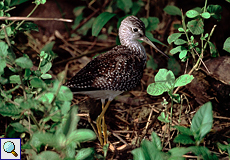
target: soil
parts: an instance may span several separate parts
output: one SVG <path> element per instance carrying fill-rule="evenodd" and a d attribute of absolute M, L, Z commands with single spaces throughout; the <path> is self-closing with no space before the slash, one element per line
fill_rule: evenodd
<path fill-rule="evenodd" d="M 178 94 L 182 95 L 182 104 L 173 104 L 173 125 L 182 125 L 188 127 L 190 126 L 192 118 L 201 105 L 209 101 L 213 102 L 213 113 L 214 117 L 213 128 L 204 141 L 206 147 L 217 154 L 220 159 L 227 157 L 227 154 L 219 152 L 215 142 L 225 143 L 230 134 L 230 116 L 229 112 L 230 102 L 230 74 L 229 70 L 230 66 L 230 58 L 228 53 L 222 49 L 224 41 L 230 36 L 230 25 L 229 21 L 230 13 L 230 2 L 210 0 L 208 4 L 218 4 L 223 7 L 222 18 L 220 22 L 213 20 L 206 20 L 207 26 L 205 29 L 205 33 L 210 31 L 214 24 L 218 24 L 211 40 L 217 47 L 220 57 L 216 58 L 210 58 L 210 54 L 207 52 L 204 58 L 204 62 L 209 70 L 209 73 L 202 65 L 201 69 L 193 72 L 195 79 L 188 85 L 179 89 Z M 139 146 L 138 142 L 142 139 L 150 139 L 151 133 L 156 132 L 161 139 L 165 139 L 163 146 L 163 151 L 167 151 L 175 146 L 173 140 L 178 132 L 175 129 L 168 133 L 168 127 L 157 119 L 162 110 L 170 114 L 170 102 L 166 108 L 160 103 L 165 99 L 169 101 L 169 96 L 166 94 L 154 97 L 147 94 L 146 89 L 148 85 L 154 81 L 154 77 L 160 68 L 167 68 L 167 59 L 145 44 L 146 52 L 153 56 L 154 60 L 158 65 L 157 69 L 146 68 L 140 86 L 117 97 L 111 104 L 105 116 L 107 126 L 110 133 L 109 138 L 110 145 L 107 159 L 132 159 L 131 151 Z M 30 38 L 24 37 L 18 38 L 18 45 L 22 45 L 22 42 L 26 42 L 27 50 L 30 54 L 29 56 L 36 61 L 37 53 L 33 50 L 38 50 L 51 41 L 55 41 L 54 51 L 59 57 L 55 59 L 51 74 L 55 77 L 64 70 L 67 63 L 69 64 L 67 79 L 71 78 L 75 74 L 92 59 L 92 57 L 113 47 L 116 43 L 116 34 L 110 34 L 106 40 L 98 40 L 89 34 L 85 36 L 79 35 L 73 38 L 68 35 L 71 31 L 71 24 L 66 25 L 62 22 L 50 21 L 39 21 L 35 23 L 39 26 L 40 32 L 31 32 Z M 64 14 L 66 18 L 74 19 L 73 9 L 78 6 L 82 5 L 83 2 L 79 2 L 59 0 L 55 1 L 49 0 L 45 5 L 41 5 L 32 16 L 37 17 L 56 17 L 60 18 Z M 101 111 L 101 102 L 83 96 L 75 95 L 72 104 L 79 104 L 79 114 L 81 118 L 79 124 L 79 128 L 92 128 L 89 122 L 89 117 L 95 126 L 95 120 Z M 173 24 L 180 22 L 180 17 L 167 15 L 163 12 L 163 8 L 170 2 L 163 1 L 156 6 L 152 1 L 150 4 L 158 12 L 150 12 L 150 16 L 156 16 L 160 18 L 160 24 L 156 31 L 154 36 L 167 45 L 167 37 L 177 31 L 173 28 Z M 203 6 L 204 1 L 194 0 L 175 0 L 171 2 L 183 10 L 183 12 L 198 6 Z M 86 143 L 82 145 L 96 148 L 97 153 L 102 154 L 102 150 L 99 143 L 96 139 L 94 142 Z M 30 3 L 26 3 L 26 9 L 19 8 L 15 14 L 20 13 L 21 16 L 26 16 L 32 7 Z M 181 68 L 180 74 L 183 74 L 186 68 L 186 64 L 179 61 L 178 55 L 173 55 L 180 64 Z M 167 53 L 169 49 L 167 47 L 156 44 L 160 49 Z M 79 50 L 84 54 L 88 53 L 88 56 L 81 56 L 78 51 Z M 94 16 L 96 17 L 102 11 L 102 10 Z M 145 15 L 143 10 L 140 15 Z M 91 13 L 85 13 L 86 17 Z M 60 6 L 63 13 L 60 13 Z M 180 116 L 180 124 L 178 121 Z M 36 43 L 32 42 L 33 39 Z"/>

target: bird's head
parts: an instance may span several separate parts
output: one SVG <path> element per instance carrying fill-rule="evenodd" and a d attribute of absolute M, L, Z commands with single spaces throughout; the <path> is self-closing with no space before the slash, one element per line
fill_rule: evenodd
<path fill-rule="evenodd" d="M 169 57 L 168 56 L 157 48 L 145 35 L 145 26 L 143 22 L 141 20 L 134 16 L 129 16 L 122 20 L 121 24 L 119 28 L 119 35 L 120 41 L 122 45 L 128 45 L 128 43 L 132 43 L 132 41 L 136 41 L 139 40 L 143 41 L 148 44 L 167 57 Z"/>

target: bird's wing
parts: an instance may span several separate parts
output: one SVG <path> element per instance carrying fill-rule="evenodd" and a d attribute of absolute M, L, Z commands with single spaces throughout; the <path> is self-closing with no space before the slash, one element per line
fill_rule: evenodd
<path fill-rule="evenodd" d="M 117 46 L 107 52 L 96 57 L 83 68 L 69 81 L 65 84 L 74 92 L 84 91 L 97 90 L 113 90 L 126 91 L 131 89 L 137 86 L 141 79 L 143 75 L 143 71 L 145 64 L 145 60 L 140 59 L 138 55 L 133 53 L 128 47 L 122 46 Z"/>

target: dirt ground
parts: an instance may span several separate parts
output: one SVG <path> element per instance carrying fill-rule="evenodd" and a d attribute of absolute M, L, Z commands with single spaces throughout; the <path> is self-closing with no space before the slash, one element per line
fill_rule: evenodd
<path fill-rule="evenodd" d="M 209 101 L 213 102 L 213 113 L 214 119 L 213 128 L 204 141 L 204 145 L 221 158 L 227 157 L 225 153 L 220 153 L 215 143 L 218 142 L 225 143 L 230 135 L 230 116 L 229 112 L 230 102 L 230 88 L 229 84 L 230 80 L 230 74 L 229 70 L 230 64 L 230 59 L 229 54 L 222 49 L 224 41 L 230 36 L 230 25 L 229 21 L 230 13 L 230 4 L 225 1 L 221 1 L 209 0 L 208 4 L 218 4 L 223 7 L 222 18 L 220 22 L 213 20 L 205 20 L 205 30 L 209 32 L 214 24 L 218 24 L 212 38 L 212 39 L 218 50 L 220 58 L 211 58 L 208 52 L 204 58 L 204 61 L 211 73 L 207 73 L 206 69 L 202 66 L 200 70 L 193 72 L 195 78 L 192 83 L 179 89 L 178 94 L 181 94 L 182 103 L 173 105 L 173 125 L 190 126 L 192 118 L 201 105 Z M 154 97 L 147 94 L 146 89 L 149 84 L 154 82 L 154 77 L 160 68 L 167 68 L 168 59 L 148 46 L 144 45 L 147 53 L 153 56 L 155 62 L 158 66 L 157 70 L 146 68 L 140 85 L 132 90 L 124 93 L 113 100 L 105 116 L 107 126 L 109 133 L 109 140 L 110 144 L 107 159 L 132 159 L 131 151 L 138 146 L 138 142 L 142 139 L 148 139 L 153 131 L 157 133 L 160 138 L 164 140 L 163 149 L 166 152 L 177 145 L 173 141 L 178 132 L 174 129 L 169 133 L 167 125 L 157 119 L 162 110 L 166 110 L 170 115 L 170 103 L 165 107 L 161 103 L 164 99 L 169 101 L 169 96 L 166 94 Z M 65 24 L 61 22 L 50 21 L 46 22 L 40 21 L 36 24 L 38 24 L 40 31 L 31 33 L 28 37 L 24 35 L 18 37 L 17 44 L 25 48 L 25 52 L 30 51 L 30 57 L 36 59 L 37 51 L 50 41 L 56 41 L 53 50 L 58 56 L 53 63 L 51 74 L 55 77 L 64 70 L 67 63 L 69 64 L 67 79 L 69 79 L 88 63 L 96 54 L 104 52 L 116 45 L 116 37 L 117 33 L 110 34 L 106 40 L 101 40 L 94 37 L 89 33 L 85 36 L 76 35 L 75 37 L 69 37 L 69 33 L 75 33 L 71 28 L 71 24 Z M 157 16 L 160 20 L 159 28 L 154 32 L 154 36 L 167 45 L 167 37 L 175 31 L 173 24 L 181 22 L 178 16 L 170 16 L 164 13 L 163 8 L 168 4 L 173 4 L 181 8 L 184 12 L 197 6 L 202 7 L 205 2 L 198 0 L 174 0 L 170 1 L 151 1 L 151 9 L 150 16 Z M 45 5 L 41 5 L 32 16 L 39 17 L 62 17 L 64 12 L 65 18 L 74 19 L 73 9 L 85 3 L 83 2 L 68 1 L 60 0 L 55 1 L 49 0 Z M 95 120 L 101 111 L 101 102 L 87 97 L 88 96 L 75 95 L 72 103 L 79 105 L 79 115 L 81 119 L 79 123 L 79 128 L 88 128 L 92 129 L 90 123 L 95 124 Z M 83 147 L 87 146 L 94 147 L 98 153 L 103 153 L 98 140 L 93 142 L 82 144 Z M 15 14 L 26 15 L 32 9 L 30 3 L 25 3 L 25 9 L 19 9 Z M 181 68 L 179 75 L 183 74 L 186 67 L 185 63 L 180 62 L 178 55 L 174 55 L 175 59 L 179 62 Z M 164 52 L 168 53 L 169 49 L 163 45 L 155 44 Z M 92 13 L 90 9 L 85 12 L 86 17 Z M 104 10 L 100 9 L 94 16 L 95 17 Z M 139 14 L 145 17 L 145 12 Z M 60 5 L 63 13 L 60 13 Z M 116 25 L 116 19 L 112 19 Z M 191 159 L 196 157 L 191 155 Z"/>

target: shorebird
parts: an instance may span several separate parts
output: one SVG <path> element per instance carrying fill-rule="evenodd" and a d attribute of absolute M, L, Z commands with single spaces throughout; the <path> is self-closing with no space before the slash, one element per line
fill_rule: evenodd
<path fill-rule="evenodd" d="M 141 43 L 138 40 L 144 41 L 145 42 L 156 49 L 156 50 L 165 55 L 165 54 L 156 47 L 145 35 L 145 25 L 141 20 L 134 16 L 127 16 L 121 23 L 119 30 L 119 36 L 121 45 L 115 47 L 105 53 L 98 56 L 91 61 L 83 68 L 70 80 L 64 85 L 68 86 L 74 94 L 82 94 L 87 95 L 92 98 L 101 99 L 102 106 L 102 110 L 101 114 L 97 118 L 96 122 L 98 133 L 98 138 L 102 146 L 107 143 L 107 127 L 105 123 L 104 115 L 111 101 L 117 96 L 124 92 L 136 87 L 140 82 L 143 75 L 143 71 L 145 67 L 147 57 L 145 49 Z M 104 144 L 102 137 L 102 131 L 103 129 L 104 140 Z M 108 99 L 107 104 L 106 102 L 106 106 L 104 101 Z"/>

